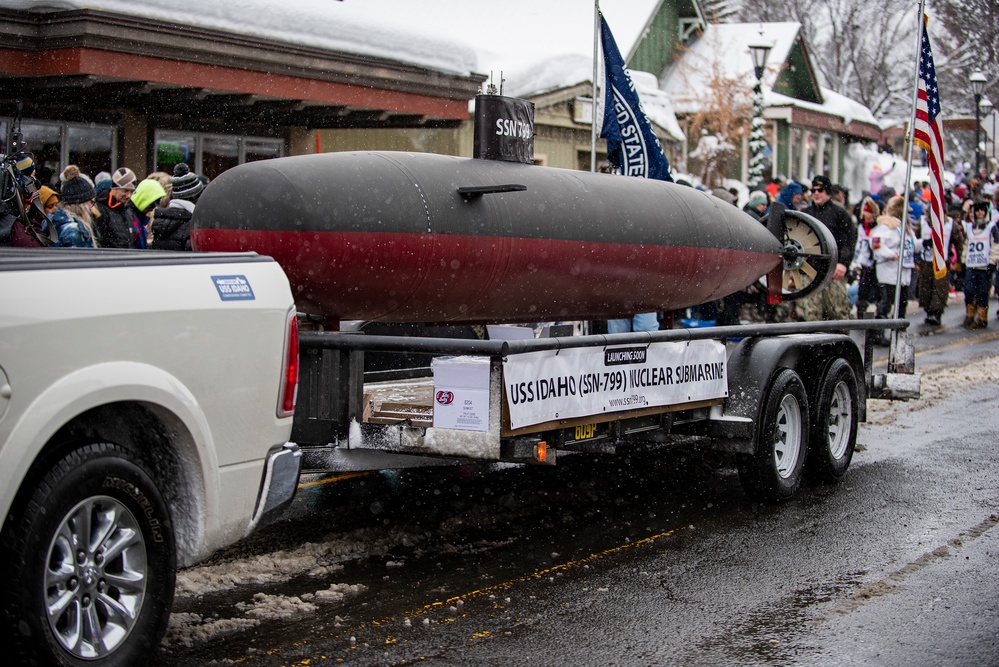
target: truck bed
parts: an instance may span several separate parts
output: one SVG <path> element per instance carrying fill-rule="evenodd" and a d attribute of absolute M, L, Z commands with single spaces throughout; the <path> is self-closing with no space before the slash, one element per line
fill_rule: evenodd
<path fill-rule="evenodd" d="M 270 258 L 252 252 L 236 253 L 198 253 L 188 252 L 99 248 L 95 249 L 79 248 L 14 248 L 2 247 L 0 251 L 0 271 L 49 270 L 56 269 L 170 265 L 257 262 L 271 262 Z"/>

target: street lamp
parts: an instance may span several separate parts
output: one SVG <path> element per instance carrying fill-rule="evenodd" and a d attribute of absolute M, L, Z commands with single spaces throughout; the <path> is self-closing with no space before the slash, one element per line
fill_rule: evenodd
<path fill-rule="evenodd" d="M 763 43 L 758 43 L 749 47 L 754 66 L 756 81 L 753 90 L 753 111 L 749 141 L 750 155 L 751 153 L 748 175 L 749 184 L 754 187 L 763 183 L 763 170 L 764 152 L 767 147 L 767 142 L 764 127 L 763 113 L 764 109 L 761 80 L 763 75 L 768 54 L 773 46 Z"/>
<path fill-rule="evenodd" d="M 749 46 L 754 65 L 755 74 L 757 81 L 760 81 L 764 72 L 767 58 L 772 46 L 767 44 L 757 44 Z"/>
<path fill-rule="evenodd" d="M 980 111 L 979 107 L 986 82 L 986 77 L 982 72 L 978 71 L 969 76 L 969 80 L 972 88 L 975 110 L 975 175 L 977 179 L 980 175 L 980 150 L 979 146 L 980 134 Z"/>
<path fill-rule="evenodd" d="M 983 97 L 979 103 L 979 107 L 983 120 L 987 118 L 993 108 L 993 104 L 988 97 Z M 995 119 L 993 115 L 993 131 L 991 137 L 993 144 L 993 158 L 995 153 Z M 986 139 L 984 148 L 987 149 L 988 139 Z M 985 158 L 986 167 L 988 170 L 988 162 Z M 987 150 L 982 151 L 987 155 Z"/>

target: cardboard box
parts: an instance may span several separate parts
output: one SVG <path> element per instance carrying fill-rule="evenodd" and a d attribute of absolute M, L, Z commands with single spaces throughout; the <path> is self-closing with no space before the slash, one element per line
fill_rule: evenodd
<path fill-rule="evenodd" d="M 435 428 L 443 428 L 486 432 L 489 428 L 490 387 L 490 361 L 488 357 L 461 356 L 436 358 L 431 363 L 434 377 L 434 401 L 433 424 Z"/>

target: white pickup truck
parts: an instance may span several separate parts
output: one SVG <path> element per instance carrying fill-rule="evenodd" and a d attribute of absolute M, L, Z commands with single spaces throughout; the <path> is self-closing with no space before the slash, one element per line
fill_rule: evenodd
<path fill-rule="evenodd" d="M 3 588 L 0 630 L 9 665 L 143 665 L 155 651 L 168 622 L 177 567 L 188 565 L 241 538 L 282 510 L 294 496 L 302 463 L 298 448 L 288 443 L 298 379 L 297 323 L 289 282 L 277 263 L 255 254 L 205 254 L 99 250 L 0 248 L 0 580 Z"/>

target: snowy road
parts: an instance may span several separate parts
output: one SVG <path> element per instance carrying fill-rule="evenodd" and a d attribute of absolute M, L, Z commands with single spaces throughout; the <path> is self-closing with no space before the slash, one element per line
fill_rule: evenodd
<path fill-rule="evenodd" d="M 202 565 L 181 573 L 170 631 L 153 664 L 174 666 L 216 664 L 279 665 L 355 664 L 542 665 L 676 664 L 681 665 L 999 665 L 999 436 L 999 335 L 950 329 L 948 334 L 917 339 L 924 397 L 914 404 L 872 401 L 852 469 L 841 486 L 810 486 L 785 507 L 758 506 L 746 500 L 733 469 L 719 453 L 693 456 L 677 450 L 610 458 L 576 456 L 563 459 L 555 469 L 490 466 L 307 480 L 289 517 Z"/>

